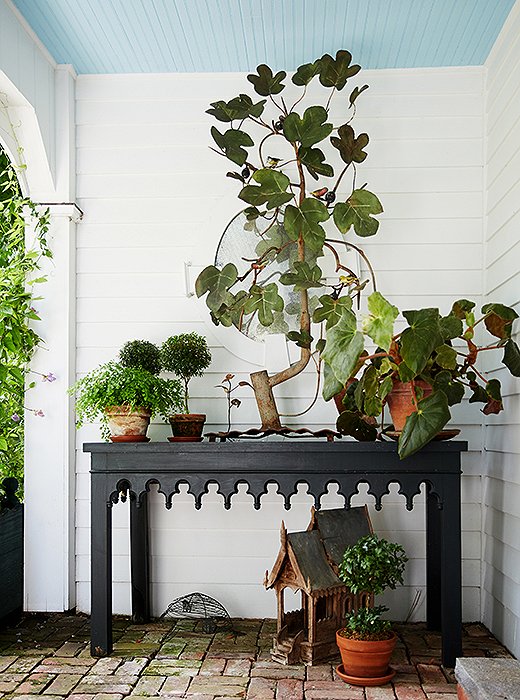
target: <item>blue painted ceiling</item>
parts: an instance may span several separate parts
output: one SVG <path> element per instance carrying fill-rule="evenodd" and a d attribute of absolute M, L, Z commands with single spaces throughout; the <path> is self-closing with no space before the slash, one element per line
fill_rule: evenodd
<path fill-rule="evenodd" d="M 259 63 L 267 63 L 274 68 L 290 70 L 327 52 L 333 54 L 340 48 L 348 49 L 364 68 L 386 68 L 479 65 L 484 62 L 515 0 L 12 0 L 58 63 L 70 63 L 80 73 L 179 72 L 220 72 L 253 70 Z"/>

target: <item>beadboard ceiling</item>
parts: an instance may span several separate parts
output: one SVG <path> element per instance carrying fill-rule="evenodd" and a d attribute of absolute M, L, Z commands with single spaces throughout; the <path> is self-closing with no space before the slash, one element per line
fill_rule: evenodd
<path fill-rule="evenodd" d="M 387 68 L 480 65 L 484 62 L 515 0 L 11 0 L 58 63 L 72 64 L 78 73 L 214 72 L 248 71 L 265 62 L 275 68 L 290 70 L 323 54 L 346 48 L 364 68 Z"/>

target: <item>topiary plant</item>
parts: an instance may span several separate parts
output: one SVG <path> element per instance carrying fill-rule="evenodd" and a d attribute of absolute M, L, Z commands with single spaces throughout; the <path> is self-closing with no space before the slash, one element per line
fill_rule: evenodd
<path fill-rule="evenodd" d="M 182 382 L 184 387 L 183 400 L 184 412 L 189 415 L 189 381 L 196 376 L 201 376 L 210 364 L 212 358 L 205 337 L 194 332 L 169 337 L 163 344 L 161 350 L 161 357 L 163 368 L 175 374 Z"/>
<path fill-rule="evenodd" d="M 314 353 L 311 321 L 330 324 L 341 315 L 341 308 L 366 285 L 341 256 L 347 247 L 358 252 L 373 272 L 366 256 L 347 233 L 365 237 L 375 235 L 380 224 L 376 217 L 384 210 L 378 197 L 357 181 L 357 167 L 368 157 L 365 149 L 369 141 L 367 133 L 356 134 L 351 125 L 358 97 L 369 86 L 356 87 L 338 105 L 339 124 L 331 121 L 332 99 L 360 69 L 348 51 L 341 50 L 333 57 L 327 54 L 313 62 L 300 66 L 291 78 L 294 95 L 282 96 L 287 75 L 283 70 L 275 73 L 266 65 L 258 66 L 257 73 L 246 76 L 256 93 L 264 98 L 255 103 L 249 95 L 241 94 L 227 102 L 222 100 L 212 103 L 208 113 L 226 126 L 226 130 L 211 129 L 217 152 L 240 168 L 226 174 L 241 186 L 237 197 L 248 206 L 232 221 L 242 223 L 236 240 L 237 266 L 229 257 L 233 249 L 230 245 L 221 256 L 221 267 L 212 264 L 203 270 L 196 281 L 196 292 L 199 297 L 207 294 L 206 302 L 215 324 L 233 325 L 246 334 L 257 323 L 260 331 L 283 333 L 300 348 L 299 359 L 286 368 L 269 376 L 265 370 L 250 375 L 264 429 L 281 429 L 281 424 L 272 389 L 305 369 Z M 315 77 L 324 89 L 312 92 L 320 97 L 320 104 L 308 104 L 307 90 Z M 341 162 L 336 175 L 330 156 Z M 251 252 L 245 242 L 252 237 Z M 257 145 L 256 158 L 249 150 Z M 266 116 L 268 105 L 274 114 Z"/>
<path fill-rule="evenodd" d="M 373 534 L 362 538 L 354 545 L 346 549 L 339 567 L 339 577 L 354 594 L 366 593 L 376 595 L 381 593 L 388 588 L 395 589 L 398 584 L 402 584 L 405 566 L 408 559 L 402 546 L 388 541 Z M 367 607 L 361 607 L 358 611 L 347 614 L 345 627 L 342 631 L 343 636 L 356 639 L 373 640 L 386 638 L 390 633 L 391 622 L 381 619 L 381 615 L 389 610 L 386 606 L 372 607 L 369 603 L 371 596 L 366 595 Z"/>
<path fill-rule="evenodd" d="M 121 349 L 119 355 L 120 365 L 127 367 L 139 367 L 148 371 L 155 375 L 159 374 L 162 368 L 160 350 L 156 344 L 146 340 L 133 340 L 125 343 Z"/>

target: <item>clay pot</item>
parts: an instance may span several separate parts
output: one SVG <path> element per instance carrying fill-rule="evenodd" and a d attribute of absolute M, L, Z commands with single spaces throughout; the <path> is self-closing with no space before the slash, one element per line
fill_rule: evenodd
<path fill-rule="evenodd" d="M 346 393 L 346 388 L 344 388 L 337 394 L 333 397 L 335 404 L 339 414 L 341 414 L 345 409 L 345 407 L 343 403 L 343 399 Z"/>
<path fill-rule="evenodd" d="M 351 684 L 358 685 L 375 685 L 387 683 L 394 674 L 389 667 L 389 662 L 397 640 L 396 636 L 393 632 L 391 637 L 383 640 L 369 641 L 350 639 L 340 634 L 341 630 L 336 633 L 336 640 L 341 656 L 344 673 L 339 676 Z"/>
<path fill-rule="evenodd" d="M 175 414 L 169 417 L 169 421 L 172 428 L 173 437 L 171 441 L 200 441 L 204 425 L 206 418 L 206 414 Z"/>
<path fill-rule="evenodd" d="M 132 441 L 133 436 L 138 441 L 142 441 L 145 437 L 150 422 L 151 410 L 144 407 L 132 407 L 125 405 L 120 406 L 112 406 L 105 408 L 105 413 L 107 417 L 111 437 L 116 438 L 125 438 L 125 441 Z"/>
<path fill-rule="evenodd" d="M 407 417 L 416 411 L 416 406 L 413 397 L 411 382 L 404 383 L 394 379 L 392 392 L 385 398 L 390 411 L 395 431 L 402 431 L 404 427 Z M 416 387 L 420 387 L 423 392 L 423 397 L 430 395 L 433 390 L 431 386 L 422 380 L 415 380 Z"/>

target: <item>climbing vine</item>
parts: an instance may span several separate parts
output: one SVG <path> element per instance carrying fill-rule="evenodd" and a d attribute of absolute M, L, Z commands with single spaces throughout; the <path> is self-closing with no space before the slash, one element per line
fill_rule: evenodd
<path fill-rule="evenodd" d="M 0 479 L 9 476 L 15 476 L 22 484 L 24 457 L 24 410 L 28 408 L 26 400 L 26 377 L 30 361 L 37 347 L 43 342 L 29 322 L 40 320 L 36 306 L 40 297 L 34 295 L 36 287 L 45 281 L 45 276 L 38 275 L 42 258 L 52 256 L 46 240 L 49 219 L 48 212 L 41 213 L 36 205 L 21 192 L 15 168 L 11 165 L 5 152 L 0 147 Z M 32 220 L 32 241 L 27 241 L 27 223 Z M 50 373 L 39 378 L 45 381 L 53 381 L 55 377 Z M 29 408 L 35 416 L 43 416 L 43 412 L 37 408 Z M 31 388 L 36 382 L 30 382 L 27 386 Z"/>

